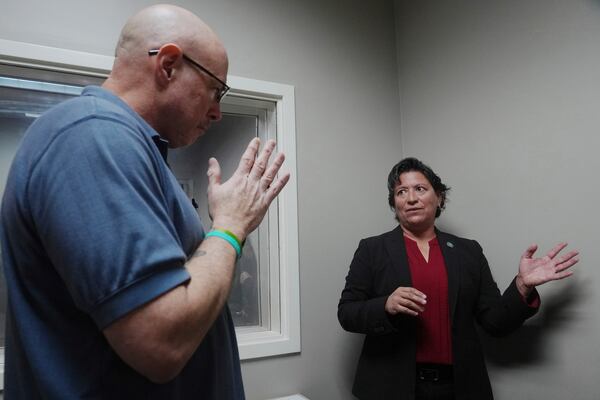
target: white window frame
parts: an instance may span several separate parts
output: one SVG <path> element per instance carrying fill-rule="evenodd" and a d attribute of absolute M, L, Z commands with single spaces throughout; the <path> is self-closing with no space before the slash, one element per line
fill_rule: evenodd
<path fill-rule="evenodd" d="M 271 215 L 276 215 L 275 222 L 278 228 L 278 240 L 272 248 L 278 252 L 279 270 L 271 276 L 276 278 L 274 296 L 270 296 L 272 300 L 280 302 L 273 308 L 279 311 L 279 323 L 271 326 L 271 330 L 236 329 L 240 356 L 242 360 L 301 352 L 300 331 L 299 268 L 296 163 L 295 104 L 294 86 L 228 75 L 231 97 L 263 100 L 276 104 L 275 118 L 276 136 L 278 151 L 283 151 L 287 157 L 283 168 L 291 174 L 288 184 L 270 208 L 277 207 Z M 0 39 L 0 64 L 38 68 L 103 77 L 107 76 L 113 65 L 114 57 Z M 4 365 L 3 348 L 0 363 L 0 390 L 3 382 Z"/>

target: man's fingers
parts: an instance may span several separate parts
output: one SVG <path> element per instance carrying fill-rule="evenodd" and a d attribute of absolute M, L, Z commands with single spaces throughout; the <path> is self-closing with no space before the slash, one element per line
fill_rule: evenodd
<path fill-rule="evenodd" d="M 258 151 L 260 144 L 260 139 L 254 137 L 249 143 L 241 158 L 236 172 L 245 175 L 249 174 L 255 162 L 256 155 Z"/>
<path fill-rule="evenodd" d="M 261 179 L 267 167 L 269 159 L 272 153 L 275 148 L 276 144 L 274 140 L 268 140 L 260 154 L 256 160 L 255 160 L 250 173 L 250 177 L 251 177 L 257 180 Z"/>
<path fill-rule="evenodd" d="M 279 153 L 275 158 L 271 164 L 263 175 L 260 181 L 260 185 L 262 190 L 267 190 L 274 180 L 285 159 L 284 153 Z"/>
<path fill-rule="evenodd" d="M 274 198 L 278 195 L 289 180 L 290 176 L 290 173 L 285 173 L 287 174 L 282 175 L 276 182 L 272 183 L 266 193 L 267 201 L 270 204 Z"/>
<path fill-rule="evenodd" d="M 209 185 L 209 187 L 216 184 L 220 184 L 221 182 L 221 171 L 220 166 L 217 160 L 213 157 L 211 157 L 208 162 L 208 168 L 207 173 Z"/>

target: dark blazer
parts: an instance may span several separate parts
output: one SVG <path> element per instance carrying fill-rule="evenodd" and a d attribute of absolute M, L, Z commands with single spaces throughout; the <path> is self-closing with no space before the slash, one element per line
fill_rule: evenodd
<path fill-rule="evenodd" d="M 416 318 L 403 314 L 390 316 L 384 309 L 387 298 L 398 286 L 408 287 L 412 286 L 409 266 L 401 226 L 381 235 L 361 240 L 353 258 L 338 307 L 338 319 L 345 330 L 366 335 L 358 364 L 352 393 L 362 400 L 415 400 L 416 361 Z M 520 296 L 514 280 L 502 295 L 491 275 L 488 264 L 480 246 L 476 241 L 462 238 L 436 230 L 437 237 L 447 268 L 456 400 L 484 400 L 493 399 L 492 392 L 476 327 L 476 322 L 489 333 L 495 336 L 506 335 L 523 324 L 524 320 L 536 313 L 537 308 L 529 307 Z"/>

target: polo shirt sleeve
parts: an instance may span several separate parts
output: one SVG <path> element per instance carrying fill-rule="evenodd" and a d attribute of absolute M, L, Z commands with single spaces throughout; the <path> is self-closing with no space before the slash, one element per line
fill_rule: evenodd
<path fill-rule="evenodd" d="M 158 163 L 163 161 L 146 137 L 133 127 L 118 119 L 96 117 L 76 123 L 63 131 L 49 145 L 33 167 L 27 190 L 27 199 L 38 234 L 52 265 L 65 283 L 76 306 L 91 316 L 100 329 L 133 310 L 188 280 L 190 276 L 184 266 L 186 257 L 170 215 L 164 189 L 164 178 Z"/>

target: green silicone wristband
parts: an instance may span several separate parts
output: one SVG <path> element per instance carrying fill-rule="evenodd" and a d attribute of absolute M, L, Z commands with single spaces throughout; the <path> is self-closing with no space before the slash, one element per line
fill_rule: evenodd
<path fill-rule="evenodd" d="M 225 240 L 235 249 L 237 256 L 237 258 L 240 258 L 242 253 L 241 247 L 236 237 L 224 232 L 225 231 L 219 230 L 211 230 L 204 236 L 207 238 L 212 236 L 213 237 L 218 237 Z"/>
<path fill-rule="evenodd" d="M 239 239 L 234 233 L 229 230 L 223 229 L 217 229 L 219 228 L 213 230 L 215 230 L 220 231 L 227 234 L 236 240 L 239 246 L 242 247 L 243 247 L 244 243 L 242 243 Z"/>

